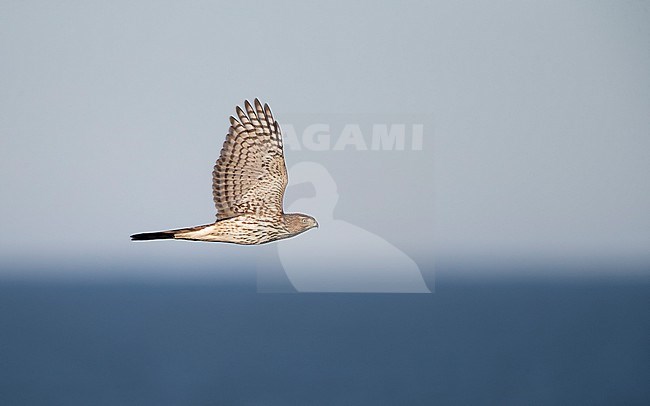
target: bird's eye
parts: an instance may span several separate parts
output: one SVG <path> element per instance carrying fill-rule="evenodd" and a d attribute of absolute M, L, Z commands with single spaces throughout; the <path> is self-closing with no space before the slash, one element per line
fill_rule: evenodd
<path fill-rule="evenodd" d="M 305 218 L 303 218 L 302 221 L 303 223 L 307 223 L 307 219 Z"/>

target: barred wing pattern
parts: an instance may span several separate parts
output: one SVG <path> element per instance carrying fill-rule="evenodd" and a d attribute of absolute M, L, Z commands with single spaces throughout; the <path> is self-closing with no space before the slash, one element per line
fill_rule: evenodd
<path fill-rule="evenodd" d="M 230 117 L 231 126 L 213 171 L 213 195 L 218 220 L 245 214 L 252 214 L 270 218 L 281 216 L 283 212 L 283 198 L 288 178 L 283 153 L 282 137 L 279 125 L 274 119 L 268 104 L 263 105 L 256 98 L 253 106 L 245 100 L 245 111 L 238 107 L 236 109 L 238 118 Z"/>

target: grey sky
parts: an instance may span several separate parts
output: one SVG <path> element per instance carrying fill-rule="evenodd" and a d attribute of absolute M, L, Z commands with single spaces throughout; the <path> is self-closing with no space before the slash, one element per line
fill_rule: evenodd
<path fill-rule="evenodd" d="M 127 239 L 132 232 L 208 223 L 214 218 L 209 176 L 227 129 L 227 118 L 245 98 L 259 97 L 270 104 L 281 123 L 284 116 L 367 117 L 422 115 L 432 118 L 426 129 L 423 152 L 292 152 L 287 157 L 289 165 L 308 159 L 324 163 L 337 180 L 340 197 L 337 213 L 346 220 L 382 236 L 415 258 L 460 257 L 622 258 L 650 262 L 650 77 L 650 7 L 647 2 L 463 2 L 355 2 L 295 2 L 241 3 L 237 2 L 4 2 L 0 7 L 0 218 L 0 270 L 8 271 L 9 264 L 35 262 L 70 264 L 103 262 L 139 263 L 193 260 L 211 262 L 216 258 L 240 261 L 247 248 L 183 243 L 135 245 Z M 413 210 L 422 210 L 424 221 L 418 222 Z"/>

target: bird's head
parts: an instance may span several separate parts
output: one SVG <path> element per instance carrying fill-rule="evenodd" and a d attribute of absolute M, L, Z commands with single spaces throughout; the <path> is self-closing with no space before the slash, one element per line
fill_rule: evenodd
<path fill-rule="evenodd" d="M 287 227 L 292 234 L 298 234 L 308 230 L 312 228 L 318 228 L 318 222 L 312 217 L 304 214 L 296 213 L 292 213 L 290 214 L 285 214 L 285 222 Z"/>

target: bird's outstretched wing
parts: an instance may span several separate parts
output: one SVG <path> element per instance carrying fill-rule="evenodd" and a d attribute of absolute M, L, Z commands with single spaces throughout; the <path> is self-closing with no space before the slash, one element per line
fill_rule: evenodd
<path fill-rule="evenodd" d="M 282 137 L 279 125 L 274 119 L 267 103 L 263 106 L 256 98 L 253 106 L 245 100 L 245 111 L 238 107 L 236 109 L 238 118 L 230 117 L 231 126 L 213 171 L 213 196 L 218 220 L 245 214 L 253 214 L 268 217 L 275 217 L 282 214 L 283 197 L 288 178 L 283 153 Z"/>

